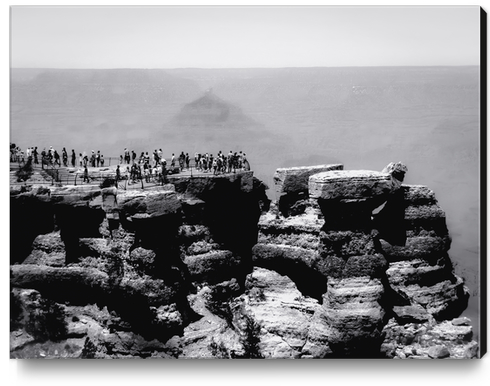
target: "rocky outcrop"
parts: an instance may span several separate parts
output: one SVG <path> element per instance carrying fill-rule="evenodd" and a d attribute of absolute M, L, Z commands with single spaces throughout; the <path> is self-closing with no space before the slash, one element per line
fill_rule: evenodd
<path fill-rule="evenodd" d="M 308 205 L 309 198 L 308 189 L 309 176 L 331 170 L 342 170 L 344 165 L 338 164 L 333 165 L 326 165 L 286 168 L 281 168 L 277 169 L 274 175 L 274 186 L 279 210 L 283 216 L 293 215 L 297 215 L 303 212 Z"/>
<path fill-rule="evenodd" d="M 415 310 L 412 318 L 420 320 L 423 313 L 421 309 L 425 310 L 425 320 L 432 316 L 439 320 L 452 318 L 457 316 L 466 308 L 469 295 L 462 279 L 454 275 L 452 266 L 448 253 L 451 242 L 445 222 L 445 215 L 435 199 L 433 192 L 422 186 L 402 186 L 405 210 L 404 223 L 407 235 L 405 245 L 401 246 L 392 245 L 385 240 L 380 239 L 379 248 L 390 264 L 386 272 L 389 285 L 398 295 L 399 301 L 394 309 L 395 316 L 401 319 L 409 319 L 411 314 Z"/>
<path fill-rule="evenodd" d="M 444 214 L 430 188 L 402 183 L 408 170 L 402 163 L 390 163 L 382 172 L 343 170 L 343 165 L 325 165 L 278 170 L 274 178 L 277 201 L 270 203 L 265 194 L 266 187 L 249 172 L 207 177 L 169 176 L 167 185 L 144 190 L 89 187 L 53 187 L 11 192 L 11 205 L 22 218 L 25 210 L 39 211 L 43 224 L 29 224 L 17 238 L 29 247 L 13 247 L 11 257 L 11 357 L 68 357 L 123 358 L 127 357 L 230 358 L 337 358 L 341 357 L 436 358 L 475 358 L 479 347 L 472 339 L 471 321 L 458 317 L 466 307 L 469 295 L 462 279 L 455 275 L 448 252 L 451 242 Z"/>
<path fill-rule="evenodd" d="M 465 309 L 468 299 L 468 291 L 461 278 L 455 276 L 447 253 L 450 243 L 444 212 L 438 205 L 433 192 L 428 187 L 403 185 L 404 176 L 408 169 L 401 163 L 391 163 L 382 172 L 368 171 L 345 171 L 340 168 L 310 174 L 307 199 L 302 200 L 306 208 L 299 213 L 279 211 L 273 204 L 271 210 L 260 217 L 258 242 L 253 249 L 253 264 L 290 276 L 303 295 L 318 299 L 322 308 L 315 312 L 325 325 L 323 329 L 330 352 L 327 356 L 342 357 L 375 357 L 383 354 L 381 349 L 386 333 L 385 327 L 391 317 L 401 326 L 408 323 L 423 323 L 434 317 L 439 320 L 455 318 Z M 283 179 L 277 179 L 281 192 Z"/>
<path fill-rule="evenodd" d="M 478 357 L 479 346 L 477 342 L 472 339 L 472 329 L 470 325 L 470 321 L 466 320 L 463 325 L 459 325 L 460 318 L 438 322 L 431 318 L 423 322 L 412 322 L 400 325 L 395 319 L 390 319 L 383 329 L 385 339 L 381 347 L 382 352 L 387 358 L 408 359 L 442 359 L 446 358 L 459 359 L 470 359 Z"/>
<path fill-rule="evenodd" d="M 93 304 L 106 308 L 123 320 L 122 326 L 145 339 L 158 338 L 161 342 L 176 334 L 181 334 L 185 326 L 201 317 L 190 307 L 187 296 L 195 290 L 195 283 L 216 283 L 236 277 L 243 281 L 251 264 L 250 250 L 256 239 L 256 228 L 261 205 L 267 205 L 264 186 L 250 172 L 206 179 L 180 178 L 171 184 L 146 190 L 121 190 L 91 186 L 42 188 L 11 195 L 12 203 L 31 201 L 32 215 L 36 213 L 36 205 L 45 205 L 49 210 L 45 219 L 51 226 L 40 228 L 52 232 L 38 235 L 33 242 L 28 240 L 30 249 L 22 264 L 13 264 L 11 271 L 11 283 L 13 287 L 39 291 L 44 296 L 60 304 L 74 304 L 78 306 Z M 175 311 L 168 317 L 169 307 Z M 231 231 L 234 237 L 227 237 Z"/>
<path fill-rule="evenodd" d="M 317 300 L 303 295 L 296 287 L 293 281 L 287 276 L 278 274 L 277 272 L 261 268 L 255 268 L 253 272 L 247 277 L 245 293 L 234 301 L 234 306 L 240 309 L 241 314 L 251 315 L 258 324 L 257 334 L 260 341 L 260 351 L 265 358 L 302 358 L 323 356 L 330 352 L 325 333 L 318 335 L 319 331 L 325 330 L 326 325 L 315 318 L 315 314 L 321 307 Z"/>

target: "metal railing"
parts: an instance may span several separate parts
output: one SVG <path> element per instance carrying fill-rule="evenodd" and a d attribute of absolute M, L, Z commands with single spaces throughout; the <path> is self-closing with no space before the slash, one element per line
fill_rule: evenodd
<path fill-rule="evenodd" d="M 136 183 L 142 189 L 162 185 L 168 182 L 168 178 L 179 177 L 180 172 L 190 172 L 190 177 L 233 174 L 241 170 L 233 170 L 229 173 L 228 168 L 215 174 L 212 168 L 203 169 L 196 167 L 195 160 L 191 160 L 188 168 L 185 163 L 183 170 L 177 161 L 173 169 L 167 164 L 170 167 L 164 175 L 151 175 L 148 179 L 143 174 L 135 178 L 130 175 L 126 170 L 122 173 L 122 177 L 117 181 L 117 188 L 126 190 L 132 185 L 136 188 Z M 37 164 L 32 164 L 34 169 L 48 176 L 51 180 L 51 185 L 61 186 L 74 185 L 94 185 L 101 184 L 108 179 L 116 180 L 116 173 L 104 171 L 97 172 L 91 171 L 88 176 L 88 182 L 84 177 L 84 173 L 79 171 L 71 174 L 66 167 L 51 163 L 46 160 L 42 160 Z M 11 171 L 24 166 L 25 162 L 19 161 L 16 167 L 11 163 Z M 119 165 L 119 157 L 108 157 L 109 163 L 107 167 L 111 165 L 111 162 L 116 160 Z M 15 185 L 27 185 L 30 183 L 15 183 Z M 129 164 L 123 163 L 122 166 L 129 166 Z"/>

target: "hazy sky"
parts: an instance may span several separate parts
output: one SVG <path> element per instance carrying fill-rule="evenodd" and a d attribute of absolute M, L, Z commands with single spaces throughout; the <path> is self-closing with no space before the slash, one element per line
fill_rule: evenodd
<path fill-rule="evenodd" d="M 11 10 L 11 67 L 100 68 L 173 68 L 196 67 L 202 68 L 253 67 L 348 66 L 432 65 L 478 65 L 480 58 L 479 46 L 480 42 L 479 7 L 343 7 L 197 7 L 29 7 L 13 6 Z"/>

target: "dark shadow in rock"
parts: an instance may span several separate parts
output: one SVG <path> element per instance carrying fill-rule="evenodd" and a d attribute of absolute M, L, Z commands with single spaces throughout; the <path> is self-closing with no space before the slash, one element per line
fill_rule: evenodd
<path fill-rule="evenodd" d="M 51 203 L 38 200 L 35 196 L 29 195 L 17 195 L 13 195 L 10 199 L 10 264 L 22 262 L 30 253 L 32 249 L 32 243 L 38 235 L 52 232 L 55 228 L 53 207 Z"/>
<path fill-rule="evenodd" d="M 405 245 L 406 239 L 406 231 L 404 219 L 405 217 L 405 210 L 404 189 L 399 189 L 389 197 L 384 206 L 378 213 L 373 213 L 372 218 L 372 228 L 377 229 L 379 233 L 379 237 L 391 244 L 401 246 Z"/>
<path fill-rule="evenodd" d="M 307 296 L 318 300 L 321 305 L 323 301 L 323 296 L 327 291 L 327 280 L 324 275 L 300 262 L 296 261 L 281 260 L 279 261 L 270 260 L 266 261 L 263 260 L 256 262 L 256 265 L 267 269 L 273 270 L 282 275 L 288 276 L 295 284 L 297 288 L 302 294 L 303 296 Z"/>

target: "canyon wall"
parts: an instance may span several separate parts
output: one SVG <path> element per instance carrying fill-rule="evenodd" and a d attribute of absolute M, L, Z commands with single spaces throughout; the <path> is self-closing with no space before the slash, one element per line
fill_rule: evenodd
<path fill-rule="evenodd" d="M 265 194 L 266 186 L 249 172 L 218 176 L 170 178 L 168 185 L 142 190 L 93 187 L 36 187 L 11 191 L 11 357 L 69 357 L 288 358 L 389 357 L 473 358 L 478 356 L 478 343 L 472 340 L 471 320 L 458 318 L 467 305 L 469 295 L 462 279 L 455 276 L 449 256 L 450 238 L 443 211 L 428 187 L 402 184 L 407 168 L 401 163 L 392 163 L 381 172 L 343 169 L 341 164 L 278 169 L 274 177 L 277 200 L 271 203 Z"/>

